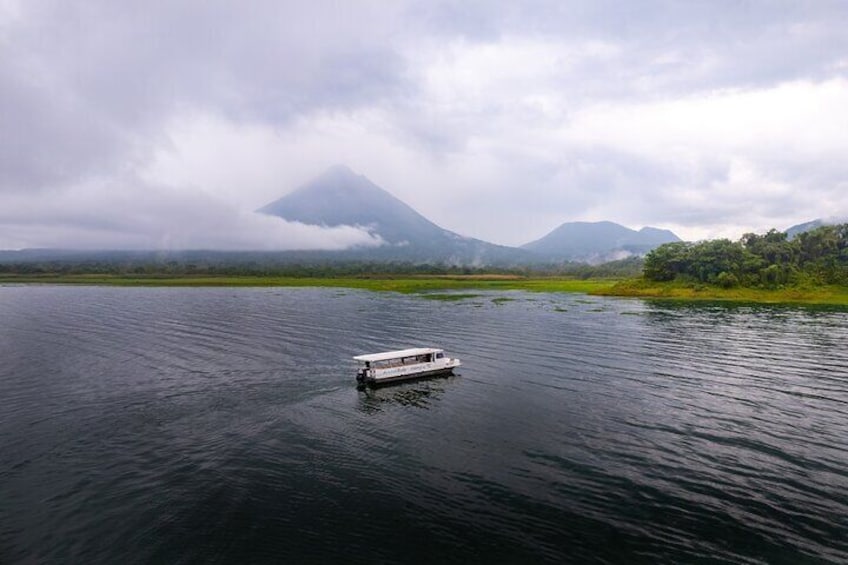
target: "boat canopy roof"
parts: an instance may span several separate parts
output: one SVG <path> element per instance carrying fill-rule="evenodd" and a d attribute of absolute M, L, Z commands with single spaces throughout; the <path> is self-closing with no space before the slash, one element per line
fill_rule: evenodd
<path fill-rule="evenodd" d="M 353 359 L 363 362 L 372 362 L 383 361 L 413 356 L 443 352 L 443 349 L 433 348 L 412 348 L 402 350 L 390 351 L 372 354 L 361 355 L 353 357 Z"/>

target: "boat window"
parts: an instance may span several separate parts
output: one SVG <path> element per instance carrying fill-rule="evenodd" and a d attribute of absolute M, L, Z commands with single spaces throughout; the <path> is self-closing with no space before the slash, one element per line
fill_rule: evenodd
<path fill-rule="evenodd" d="M 444 356 L 445 355 L 441 352 L 440 352 L 436 354 L 436 358 L 438 359 L 442 359 Z"/>

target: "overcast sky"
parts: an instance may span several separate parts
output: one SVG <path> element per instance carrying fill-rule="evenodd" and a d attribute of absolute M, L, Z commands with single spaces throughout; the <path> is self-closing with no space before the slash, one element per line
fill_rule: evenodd
<path fill-rule="evenodd" d="M 634 228 L 648 225 L 673 229 L 682 238 L 731 237 L 822 217 L 848 216 L 848 1 L 674 1 L 350 1 L 83 1 L 0 0 L 0 248 L 40 247 L 115 248 L 337 248 L 376 241 L 355 226 L 330 229 L 294 224 L 252 213 L 337 163 L 347 164 L 446 229 L 498 243 L 516 245 L 536 239 L 567 220 L 612 220 Z"/>

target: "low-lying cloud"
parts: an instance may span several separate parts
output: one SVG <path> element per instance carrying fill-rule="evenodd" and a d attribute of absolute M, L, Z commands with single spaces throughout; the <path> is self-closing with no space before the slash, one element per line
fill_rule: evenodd
<path fill-rule="evenodd" d="M 89 184 L 36 200 L 18 195 L 0 195 L 0 248 L 45 248 L 163 250 L 205 249 L 228 250 L 339 250 L 354 247 L 374 247 L 385 243 L 379 236 L 360 226 L 327 226 L 308 225 L 241 209 L 197 190 L 157 186 L 131 181 L 121 186 Z"/>

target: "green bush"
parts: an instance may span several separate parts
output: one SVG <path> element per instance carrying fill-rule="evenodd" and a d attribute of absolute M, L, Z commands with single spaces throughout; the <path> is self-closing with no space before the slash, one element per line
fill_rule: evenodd
<path fill-rule="evenodd" d="M 716 284 L 724 288 L 731 288 L 739 285 L 739 280 L 736 275 L 723 271 L 716 278 Z"/>

